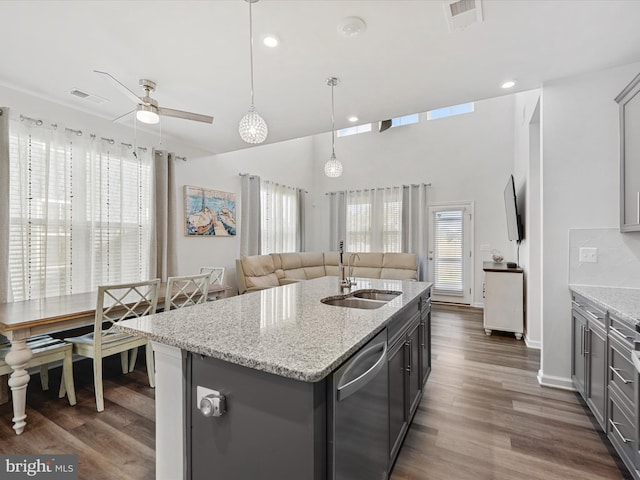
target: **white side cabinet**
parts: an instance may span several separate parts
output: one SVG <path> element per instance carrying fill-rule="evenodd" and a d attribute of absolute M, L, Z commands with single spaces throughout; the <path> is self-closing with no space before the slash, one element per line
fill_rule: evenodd
<path fill-rule="evenodd" d="M 485 298 L 484 315 L 483 322 L 486 335 L 491 335 L 493 330 L 513 332 L 518 340 L 522 338 L 524 325 L 523 324 L 523 270 L 519 268 L 509 268 L 504 264 L 498 264 L 490 262 L 484 262 L 483 267 L 485 274 L 485 289 L 484 294 Z"/>

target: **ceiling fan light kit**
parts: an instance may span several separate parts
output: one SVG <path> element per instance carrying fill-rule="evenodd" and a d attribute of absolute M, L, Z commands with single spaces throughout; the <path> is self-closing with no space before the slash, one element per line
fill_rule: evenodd
<path fill-rule="evenodd" d="M 253 56 L 253 39 L 252 16 L 252 3 L 255 3 L 259 0 L 245 0 L 249 5 L 249 33 L 250 55 L 251 87 L 251 103 L 247 114 L 240 121 L 238 129 L 240 136 L 245 143 L 254 144 L 260 144 L 266 140 L 268 133 L 268 128 L 265 121 L 256 110 L 254 104 Z"/>
<path fill-rule="evenodd" d="M 136 112 L 136 116 L 137 120 L 143 123 L 148 124 L 158 124 L 160 120 L 159 116 L 157 112 L 157 107 L 153 107 L 152 105 L 139 105 Z"/>

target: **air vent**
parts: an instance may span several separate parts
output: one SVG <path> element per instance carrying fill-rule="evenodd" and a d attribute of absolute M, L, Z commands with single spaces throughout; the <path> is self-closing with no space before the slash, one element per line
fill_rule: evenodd
<path fill-rule="evenodd" d="M 450 32 L 457 30 L 463 29 L 474 23 L 478 23 L 483 21 L 481 0 L 444 0 L 444 6 L 445 14 Z"/>
<path fill-rule="evenodd" d="M 107 102 L 108 100 L 102 97 L 81 90 L 77 88 L 73 88 L 69 93 L 77 98 L 90 101 L 94 103 L 99 104 Z"/>

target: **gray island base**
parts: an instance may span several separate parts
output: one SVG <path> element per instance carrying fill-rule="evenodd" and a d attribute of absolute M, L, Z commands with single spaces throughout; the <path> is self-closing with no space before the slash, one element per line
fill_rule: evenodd
<path fill-rule="evenodd" d="M 123 322 L 121 329 L 151 338 L 156 357 L 156 479 L 310 479 L 387 479 L 420 399 L 431 368 L 430 341 L 430 283 L 394 280 L 358 279 L 351 292 L 370 289 L 401 293 L 375 308 L 368 309 L 322 304 L 321 299 L 340 294 L 337 277 L 325 277 Z"/>

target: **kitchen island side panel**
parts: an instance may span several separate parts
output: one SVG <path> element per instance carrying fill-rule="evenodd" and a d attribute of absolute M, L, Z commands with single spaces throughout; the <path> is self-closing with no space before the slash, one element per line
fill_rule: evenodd
<path fill-rule="evenodd" d="M 188 476 L 191 480 L 210 479 L 247 479 L 252 478 L 265 480 L 298 479 L 320 480 L 326 478 L 326 380 L 308 383 L 255 370 L 197 354 L 189 354 L 189 364 L 190 404 L 188 408 L 188 433 L 191 453 Z M 198 385 L 218 391 L 226 396 L 227 412 L 219 417 L 205 417 L 196 406 L 196 389 Z"/>

